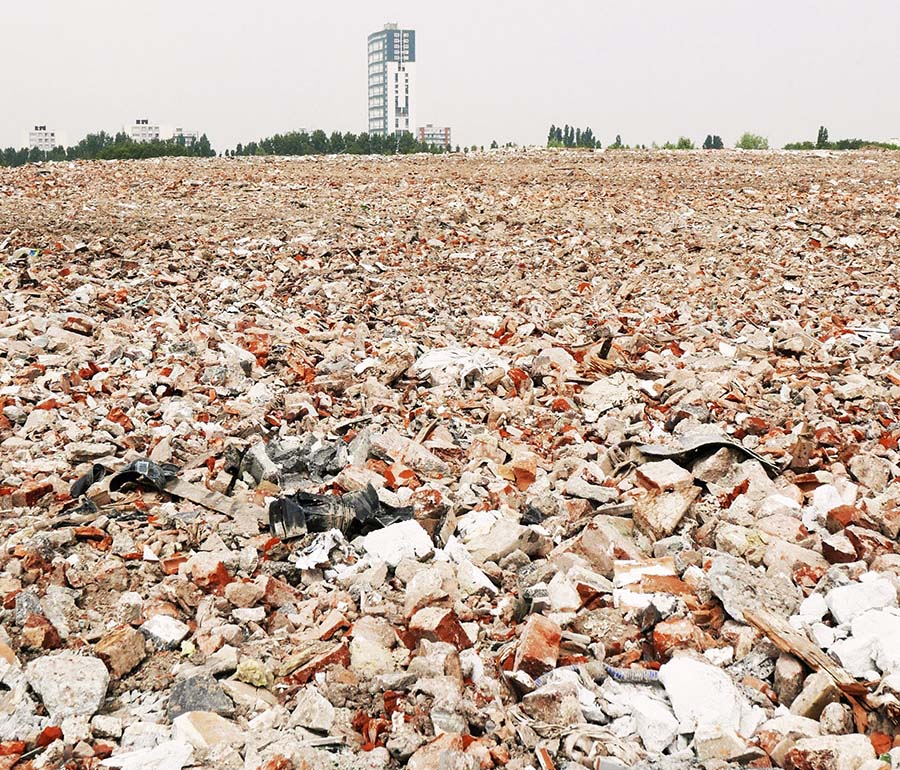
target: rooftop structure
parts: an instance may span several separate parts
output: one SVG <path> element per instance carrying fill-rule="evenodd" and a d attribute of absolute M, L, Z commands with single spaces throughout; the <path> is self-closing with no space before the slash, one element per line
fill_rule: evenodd
<path fill-rule="evenodd" d="M 58 143 L 56 132 L 48 129 L 46 125 L 35 125 L 33 129 L 28 132 L 28 149 L 38 149 L 46 152 L 54 149 Z"/>
<path fill-rule="evenodd" d="M 153 124 L 147 119 L 136 119 L 133 125 L 129 126 L 129 135 L 132 140 L 136 142 L 148 142 L 160 140 L 160 128 L 159 124 Z"/>
<path fill-rule="evenodd" d="M 438 127 L 431 124 L 424 125 L 426 126 L 419 127 L 417 135 L 418 140 L 431 146 L 438 146 L 446 148 L 451 148 L 451 127 Z"/>

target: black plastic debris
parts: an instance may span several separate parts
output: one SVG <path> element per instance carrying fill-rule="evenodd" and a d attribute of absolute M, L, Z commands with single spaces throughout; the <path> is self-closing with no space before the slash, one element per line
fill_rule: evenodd
<path fill-rule="evenodd" d="M 724 447 L 731 448 L 760 463 L 771 474 L 777 474 L 780 470 L 778 465 L 754 451 L 737 442 L 722 436 L 701 433 L 688 436 L 679 437 L 679 446 L 667 446 L 644 444 L 639 444 L 635 442 L 624 442 L 622 446 L 633 443 L 641 454 L 655 458 L 668 458 L 676 462 L 688 460 L 705 451 L 714 450 Z"/>
<path fill-rule="evenodd" d="M 143 458 L 134 461 L 117 473 L 110 479 L 109 486 L 110 491 L 117 491 L 127 484 L 149 487 L 162 492 L 166 485 L 177 475 L 179 468 L 173 464 L 167 463 L 158 464 L 148 459 Z"/>
<path fill-rule="evenodd" d="M 107 468 L 101 464 L 93 464 L 90 470 L 74 482 L 70 488 L 70 498 L 77 499 L 84 495 L 93 484 L 103 479 L 107 473 Z"/>
<path fill-rule="evenodd" d="M 224 471 L 231 475 L 225 494 L 230 496 L 233 492 L 236 483 L 240 477 L 243 460 L 248 448 L 235 445 L 229 445 L 226 449 L 224 455 Z"/>
<path fill-rule="evenodd" d="M 314 494 L 303 492 L 277 499 L 269 505 L 269 525 L 272 535 L 281 539 L 297 538 L 307 534 L 337 529 L 346 535 L 354 537 L 413 517 L 413 507 L 394 508 L 380 503 L 375 488 L 370 484 L 364 490 L 352 491 L 340 496 Z"/>
<path fill-rule="evenodd" d="M 265 450 L 268 457 L 286 474 L 300 474 L 316 482 L 321 482 L 338 474 L 349 462 L 347 444 L 342 440 L 328 440 L 309 434 L 300 441 L 294 438 L 282 439 L 274 439 L 267 444 Z"/>
<path fill-rule="evenodd" d="M 527 503 L 527 504 L 521 518 L 521 523 L 525 525 L 539 525 L 545 518 L 544 513 L 537 507 L 531 503 Z"/>

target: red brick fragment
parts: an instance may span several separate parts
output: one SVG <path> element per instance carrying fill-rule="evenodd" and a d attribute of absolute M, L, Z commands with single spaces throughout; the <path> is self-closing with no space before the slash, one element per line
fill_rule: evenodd
<path fill-rule="evenodd" d="M 288 681 L 293 684 L 307 684 L 316 673 L 332 665 L 348 666 L 350 662 L 349 646 L 345 643 L 341 643 L 317 656 L 289 676 Z"/>
<path fill-rule="evenodd" d="M 524 671 L 533 677 L 537 677 L 555 668 L 559 655 L 559 649 L 561 637 L 561 629 L 555 622 L 541 615 L 531 615 L 528 619 L 520 637 L 514 663 L 513 669 Z"/>
<path fill-rule="evenodd" d="M 259 767 L 259 770 L 296 770 L 293 761 L 288 757 L 280 754 L 276 754 L 271 757 Z"/>
<path fill-rule="evenodd" d="M 319 639 L 324 641 L 330 639 L 339 630 L 348 628 L 350 624 L 346 617 L 337 609 L 332 609 L 320 623 L 318 627 Z"/>
<path fill-rule="evenodd" d="M 864 517 L 863 513 L 857 508 L 851 505 L 841 505 L 830 510 L 826 515 L 825 525 L 829 532 L 833 533 L 841 530 L 850 525 L 860 522 Z"/>
<path fill-rule="evenodd" d="M 653 648 L 657 656 L 664 660 L 670 657 L 673 651 L 679 649 L 686 649 L 703 650 L 711 644 L 708 636 L 688 618 L 671 618 L 657 624 L 653 630 L 652 639 Z"/>
<path fill-rule="evenodd" d="M 854 525 L 846 528 L 844 532 L 854 547 L 858 558 L 869 564 L 876 557 L 883 554 L 897 553 L 897 544 L 892 540 L 877 532 Z"/>
<path fill-rule="evenodd" d="M 146 656 L 145 639 L 140 632 L 129 626 L 124 626 L 111 632 L 98 641 L 94 648 L 94 652 L 104 663 L 114 677 L 119 678 L 131 671 L 141 663 Z"/>
<path fill-rule="evenodd" d="M 211 592 L 220 593 L 232 579 L 223 562 L 213 554 L 197 554 L 190 559 L 188 564 L 193 582 L 200 588 Z"/>
<path fill-rule="evenodd" d="M 53 492 L 53 487 L 51 482 L 47 481 L 42 481 L 26 485 L 12 493 L 12 505 L 15 507 L 28 507 L 33 506 L 43 497 Z"/>
<path fill-rule="evenodd" d="M 417 647 L 421 640 L 438 641 L 449 643 L 461 650 L 472 646 L 472 642 L 467 635 L 454 611 L 448 608 L 436 607 L 425 607 L 414 614 L 410 621 L 406 640 L 411 649 Z"/>
<path fill-rule="evenodd" d="M 890 751 L 894 740 L 888 735 L 882 732 L 873 732 L 869 737 L 873 747 L 877 756 L 880 756 Z"/>
<path fill-rule="evenodd" d="M 57 740 L 61 740 L 63 737 L 62 729 L 58 726 L 48 726 L 40 733 L 35 743 L 42 748 Z"/>
<path fill-rule="evenodd" d="M 21 635 L 21 642 L 23 647 L 34 649 L 55 649 L 61 646 L 61 639 L 56 629 L 48 619 L 39 614 L 31 614 L 26 618 Z"/>
<path fill-rule="evenodd" d="M 274 577 L 268 576 L 265 582 L 265 592 L 263 596 L 263 602 L 269 607 L 279 607 L 295 603 L 299 597 L 297 590 L 285 582 Z"/>
<path fill-rule="evenodd" d="M 16 754 L 20 755 L 25 752 L 26 745 L 24 741 L 19 741 L 12 740 L 0 742 L 0 756 L 7 756 Z"/>

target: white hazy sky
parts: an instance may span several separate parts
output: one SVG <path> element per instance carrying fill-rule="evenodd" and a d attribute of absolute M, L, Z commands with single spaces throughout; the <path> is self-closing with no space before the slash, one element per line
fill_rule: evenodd
<path fill-rule="evenodd" d="M 662 142 L 684 134 L 699 142 L 708 133 L 718 133 L 731 145 L 745 129 L 768 136 L 773 145 L 814 136 L 823 122 L 832 136 L 884 139 L 900 136 L 900 3 L 895 0 L 589 0 L 457 0 L 447 3 L 413 1 L 201 0 L 6 0 L 0 54 L 0 146 L 21 145 L 30 124 L 47 123 L 72 144 L 90 130 L 117 131 L 137 117 L 206 131 L 216 149 L 298 127 L 360 131 L 365 129 L 366 35 L 392 20 L 417 31 L 418 121 L 451 126 L 458 144 L 500 142 L 543 143 L 550 122 L 590 126 L 606 146 L 619 132 L 627 143 Z"/>

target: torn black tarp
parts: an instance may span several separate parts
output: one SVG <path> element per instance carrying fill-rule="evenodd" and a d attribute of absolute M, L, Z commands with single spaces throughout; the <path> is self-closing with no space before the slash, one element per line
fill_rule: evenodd
<path fill-rule="evenodd" d="M 88 472 L 83 475 L 72 484 L 70 488 L 70 498 L 77 499 L 84 495 L 93 484 L 103 479 L 107 473 L 107 469 L 103 464 L 95 463 Z"/>
<path fill-rule="evenodd" d="M 149 487 L 162 492 L 167 484 L 175 477 L 179 470 L 178 466 L 168 463 L 158 464 L 148 459 L 142 458 L 134 461 L 117 473 L 110 479 L 109 486 L 110 491 L 117 491 L 127 484 L 132 484 Z"/>
<path fill-rule="evenodd" d="M 269 525 L 272 535 L 281 539 L 300 537 L 310 532 L 324 532 L 335 528 L 349 536 L 363 535 L 370 531 L 412 518 L 413 512 L 412 507 L 395 508 L 381 503 L 373 486 L 369 484 L 365 489 L 349 492 L 341 496 L 313 494 L 302 492 L 276 499 L 269 505 Z"/>
<path fill-rule="evenodd" d="M 780 472 L 779 466 L 756 452 L 729 438 L 719 435 L 707 433 L 698 433 L 678 438 L 678 445 L 671 446 L 646 444 L 633 444 L 641 454 L 656 458 L 667 458 L 675 461 L 688 459 L 695 455 L 708 450 L 713 450 L 725 447 L 733 449 L 759 462 L 771 474 L 776 474 Z"/>

